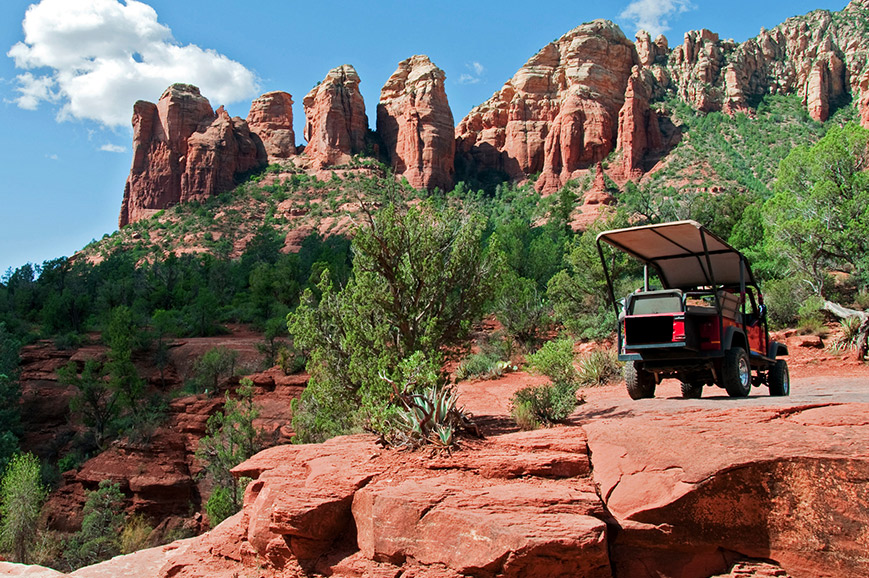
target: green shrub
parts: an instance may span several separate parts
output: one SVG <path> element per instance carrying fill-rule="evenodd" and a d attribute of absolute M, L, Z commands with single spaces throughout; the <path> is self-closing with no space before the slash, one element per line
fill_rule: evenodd
<path fill-rule="evenodd" d="M 239 511 L 238 505 L 241 501 L 243 497 L 243 493 L 250 480 L 249 478 L 241 478 L 236 488 L 225 486 L 215 486 L 207 502 L 205 507 L 210 527 L 213 528 L 222 522 L 227 518 Z"/>
<path fill-rule="evenodd" d="M 813 294 L 801 304 L 798 310 L 798 317 L 799 325 L 798 329 L 801 334 L 812 334 L 824 337 L 827 333 L 827 329 L 825 323 L 825 315 L 823 309 L 823 299 Z"/>
<path fill-rule="evenodd" d="M 120 540 L 125 522 L 123 511 L 124 498 L 119 485 L 108 480 L 103 480 L 96 491 L 87 492 L 87 496 L 83 511 L 84 516 L 81 529 L 64 543 L 64 561 L 70 570 L 94 564 L 120 554 L 121 550 Z"/>
<path fill-rule="evenodd" d="M 133 514 L 127 518 L 120 539 L 120 550 L 122 554 L 127 554 L 151 547 L 153 545 L 149 541 L 153 528 L 142 514 Z"/>
<path fill-rule="evenodd" d="M 573 341 L 569 339 L 560 339 L 547 342 L 535 353 L 528 356 L 528 363 L 534 370 L 549 377 L 553 383 L 572 387 L 576 389 L 580 383 L 580 376 L 573 364 Z"/>
<path fill-rule="evenodd" d="M 15 561 L 27 564 L 30 558 L 30 551 L 37 532 L 37 525 L 41 507 L 47 493 L 41 483 L 40 462 L 32 453 L 14 455 L 6 467 L 0 487 L 0 548 L 12 553 Z"/>
<path fill-rule="evenodd" d="M 246 483 L 237 479 L 230 473 L 231 469 L 266 447 L 267 443 L 263 430 L 254 426 L 254 421 L 259 417 L 259 408 L 253 403 L 253 382 L 245 377 L 237 388 L 235 400 L 227 394 L 223 410 L 211 416 L 207 423 L 206 436 L 201 439 L 195 456 L 204 463 L 204 472 L 214 483 L 213 495 L 215 502 L 211 505 L 216 517 L 210 517 L 212 524 L 240 510 Z"/>
<path fill-rule="evenodd" d="M 457 380 L 462 380 L 481 377 L 487 379 L 494 379 L 500 377 L 507 371 L 514 368 L 509 361 L 502 359 L 499 355 L 489 352 L 479 352 L 481 353 L 472 354 L 463 360 L 456 369 L 455 376 Z"/>
<path fill-rule="evenodd" d="M 545 293 L 538 291 L 537 284 L 532 280 L 517 276 L 511 272 L 504 276 L 504 281 L 498 291 L 495 306 L 497 318 L 508 332 L 521 342 L 526 343 L 531 342 L 536 336 L 538 331 L 550 323 L 550 308 L 545 298 Z"/>
<path fill-rule="evenodd" d="M 288 326 L 296 346 L 308 352 L 307 368 L 311 378 L 299 401 L 293 405 L 293 426 L 299 443 L 322 441 L 334 435 L 365 429 L 383 434 L 394 414 L 393 391 L 382 377 L 403 384 L 400 366 L 417 353 L 439 371 L 443 347 L 463 337 L 483 311 L 484 304 L 491 298 L 499 269 L 495 252 L 487 250 L 482 242 L 485 223 L 478 215 L 464 215 L 453 209 L 442 210 L 427 202 L 414 206 L 388 205 L 375 214 L 364 208 L 364 224 L 353 239 L 353 276 L 341 289 L 333 282 L 329 270 L 325 270 L 315 291 L 306 290 L 300 306 L 288 317 Z"/>
<path fill-rule="evenodd" d="M 799 318 L 800 306 L 811 294 L 810 286 L 798 277 L 788 277 L 783 279 L 771 280 L 765 283 L 763 288 L 765 303 L 767 307 L 770 324 L 773 329 L 796 326 Z"/>
<path fill-rule="evenodd" d="M 616 350 L 612 349 L 597 350 L 580 359 L 579 364 L 578 378 L 581 384 L 585 386 L 595 386 L 604 385 L 620 378 L 621 374 L 621 365 L 618 359 L 618 354 Z"/>
<path fill-rule="evenodd" d="M 554 382 L 550 385 L 523 388 L 515 393 L 511 400 L 511 414 L 520 427 L 533 427 L 539 425 L 549 425 L 562 421 L 571 414 L 578 402 L 576 392 L 582 382 L 580 374 L 573 364 L 573 342 L 569 338 L 546 342 L 541 349 L 527 358 L 532 369 L 549 377 Z"/>
<path fill-rule="evenodd" d="M 532 429 L 541 425 L 550 425 L 562 421 L 570 415 L 578 403 L 576 395 L 576 387 L 569 384 L 562 383 L 524 388 L 516 392 L 511 399 L 511 414 L 518 425 L 524 429 Z"/>
<path fill-rule="evenodd" d="M 289 346 L 279 347 L 275 361 L 285 375 L 291 375 L 302 371 L 305 367 L 307 360 L 304 354 Z"/>
<path fill-rule="evenodd" d="M 194 366 L 194 377 L 191 383 L 195 388 L 196 392 L 216 393 L 223 381 L 235 375 L 239 353 L 224 347 L 214 347 L 205 352 Z"/>
<path fill-rule="evenodd" d="M 535 414 L 533 409 L 533 405 L 526 395 L 521 399 L 517 399 L 511 400 L 511 414 L 514 420 L 520 429 L 528 431 L 538 429 L 541 425 L 541 423 Z"/>

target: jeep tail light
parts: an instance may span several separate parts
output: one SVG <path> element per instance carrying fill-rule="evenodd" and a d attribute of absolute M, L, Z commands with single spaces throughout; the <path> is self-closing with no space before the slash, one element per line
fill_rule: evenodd
<path fill-rule="evenodd" d="M 678 317 L 673 319 L 673 328 L 672 341 L 686 341 L 685 326 L 685 322 L 684 317 L 678 318 Z"/>

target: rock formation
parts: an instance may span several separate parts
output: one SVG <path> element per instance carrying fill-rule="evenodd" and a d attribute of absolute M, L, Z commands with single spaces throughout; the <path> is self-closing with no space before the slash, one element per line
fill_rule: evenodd
<path fill-rule="evenodd" d="M 716 399 L 685 405 L 684 400 L 656 399 L 654 406 L 642 406 L 623 397 L 620 401 L 592 400 L 574 414 L 569 427 L 490 436 L 444 458 L 383 449 L 368 435 L 340 437 L 321 444 L 276 447 L 260 453 L 233 470 L 234 475 L 254 478 L 246 492 L 243 511 L 192 544 L 162 568 L 162 577 L 238 576 L 253 568 L 266 577 L 306 575 L 347 576 L 575 576 L 631 578 L 707 578 L 737 567 L 758 569 L 757 575 L 734 572 L 730 576 L 864 576 L 869 570 L 865 554 L 869 506 L 865 485 L 869 475 L 867 403 L 833 401 L 811 404 L 795 400 L 727 409 Z M 851 378 L 854 387 L 864 378 Z"/>
<path fill-rule="evenodd" d="M 266 161 L 266 155 L 261 141 L 251 133 L 246 122 L 238 117 L 231 118 L 221 106 L 216 113 L 217 118 L 204 130 L 193 133 L 188 140 L 186 166 L 181 182 L 181 202 L 204 199 L 212 195 L 232 189 L 235 185 L 235 176 L 264 165 Z"/>
<path fill-rule="evenodd" d="M 121 227 L 182 201 L 204 198 L 224 191 L 234 186 L 234 176 L 262 165 L 266 162 L 265 152 L 256 137 L 252 137 L 245 121 L 237 118 L 232 119 L 222 110 L 217 115 L 195 85 L 174 84 L 165 91 L 157 104 L 139 101 L 134 105 L 133 126 L 133 164 L 126 184 L 119 222 Z"/>
<path fill-rule="evenodd" d="M 651 150 L 662 151 L 663 141 L 656 112 L 650 108 L 654 78 L 648 70 L 634 67 L 626 89 L 624 105 L 619 113 L 618 140 L 622 163 L 622 176 L 626 178 L 639 178 L 645 173 L 644 160 Z"/>
<path fill-rule="evenodd" d="M 454 128 L 444 85 L 444 73 L 422 55 L 403 61 L 382 89 L 377 121 L 379 140 L 367 140 L 368 122 L 356 72 L 349 64 L 333 69 L 304 99 L 306 149 L 300 167 L 320 178 L 329 178 L 329 168 L 344 164 L 369 146 L 415 187 L 450 189 L 457 178 L 485 183 L 509 179 L 520 181 L 539 174 L 534 186 L 546 195 L 571 179 L 578 178 L 617 149 L 621 153 L 606 171 L 618 182 L 640 179 L 680 140 L 679 130 L 655 103 L 674 96 L 702 112 L 749 113 L 766 94 L 799 94 L 810 117 L 823 122 L 839 107 L 852 100 L 864 127 L 869 125 L 869 0 L 854 0 L 838 13 L 821 10 L 795 17 L 740 44 L 705 29 L 686 32 L 681 44 L 670 50 L 667 39 L 640 31 L 632 44 L 613 22 L 599 20 L 577 27 L 539 51 L 488 101 L 476 107 Z M 253 102 L 247 123 L 215 112 L 195 87 L 174 84 L 156 105 L 139 101 L 134 108 L 133 166 L 126 187 L 120 220 L 121 226 L 178 202 L 203 198 L 232 186 L 236 174 L 295 154 L 291 95 L 280 92 L 267 93 Z"/>
<path fill-rule="evenodd" d="M 365 139 L 368 128 L 368 121 L 362 96 L 359 90 L 360 79 L 354 68 L 349 65 L 343 65 L 331 70 L 322 82 L 318 83 L 304 98 L 303 103 L 306 118 L 305 137 L 307 144 L 305 154 L 311 158 L 315 169 L 347 163 L 353 155 L 363 151 L 365 147 Z"/>
<path fill-rule="evenodd" d="M 382 89 L 377 111 L 377 131 L 385 146 L 385 151 L 395 175 L 406 177 L 411 186 L 420 189 L 431 189 L 438 187 L 445 191 L 451 190 L 454 184 L 455 133 L 452 115 L 444 88 L 445 73 L 431 62 L 428 56 L 418 55 L 402 61 Z"/>
<path fill-rule="evenodd" d="M 866 19 L 866 7 L 860 2 L 851 2 L 836 21 L 830 12 L 821 9 L 804 16 L 791 18 L 769 31 L 762 29 L 759 35 L 741 44 L 719 40 L 718 35 L 706 30 L 687 32 L 683 44 L 675 48 L 670 57 L 668 69 L 678 96 L 700 111 L 722 110 L 732 112 L 748 110 L 756 99 L 767 93 L 797 94 L 801 96 L 811 117 L 819 121 L 826 121 L 833 106 L 839 104 L 847 93 L 857 96 L 863 93 L 859 81 L 869 66 L 862 22 Z"/>
<path fill-rule="evenodd" d="M 296 147 L 293 123 L 292 96 L 285 92 L 275 91 L 264 94 L 253 101 L 247 118 L 247 122 L 251 132 L 257 134 L 262 141 L 270 163 L 296 155 Z"/>
<path fill-rule="evenodd" d="M 578 169 L 586 169 L 605 158 L 615 147 L 618 129 L 618 118 L 632 67 L 640 62 L 634 46 L 614 23 L 598 20 L 578 27 L 546 46 L 526 63 L 503 88 L 485 103 L 473 109 L 457 128 L 457 162 L 467 174 L 499 170 L 512 179 L 521 179 L 540 171 L 537 188 L 545 193 L 552 192 L 573 176 Z"/>

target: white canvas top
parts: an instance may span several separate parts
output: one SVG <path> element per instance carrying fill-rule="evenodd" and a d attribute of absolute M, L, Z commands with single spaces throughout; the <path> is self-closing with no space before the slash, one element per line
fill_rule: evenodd
<path fill-rule="evenodd" d="M 665 288 L 677 288 L 686 289 L 701 286 L 724 285 L 738 285 L 740 281 L 740 264 L 745 262 L 737 250 L 695 221 L 689 220 L 607 231 L 600 233 L 597 237 L 598 244 L 602 240 L 614 247 L 633 256 L 642 262 L 650 264 L 656 269 Z M 753 277 L 746 263 L 743 272 L 745 282 L 753 285 Z"/>

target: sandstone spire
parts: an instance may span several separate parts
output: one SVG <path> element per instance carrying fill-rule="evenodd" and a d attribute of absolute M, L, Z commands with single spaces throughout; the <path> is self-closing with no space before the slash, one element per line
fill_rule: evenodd
<path fill-rule="evenodd" d="M 364 150 L 368 121 L 362 96 L 359 90 L 360 79 L 354 68 L 349 65 L 343 65 L 331 70 L 322 82 L 316 86 L 304 97 L 303 102 L 306 120 L 305 135 L 307 142 L 305 152 L 313 161 L 314 168 L 318 168 L 346 163 L 351 156 Z"/>
<path fill-rule="evenodd" d="M 417 55 L 402 61 L 383 87 L 377 111 L 377 130 L 383 142 L 393 170 L 398 175 L 406 177 L 411 185 L 416 188 L 451 190 L 454 183 L 455 134 L 452 115 L 444 88 L 445 73 L 431 62 L 427 56 Z"/>

